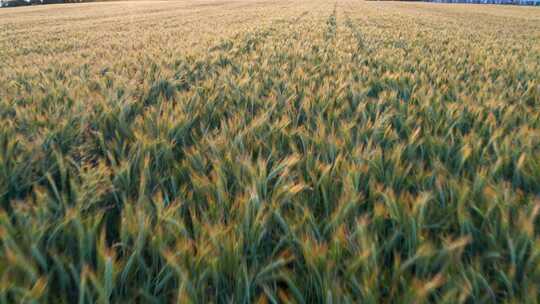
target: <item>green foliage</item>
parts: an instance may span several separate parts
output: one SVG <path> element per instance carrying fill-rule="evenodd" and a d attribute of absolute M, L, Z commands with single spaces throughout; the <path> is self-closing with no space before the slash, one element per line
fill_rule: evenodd
<path fill-rule="evenodd" d="M 489 14 L 476 21 L 459 9 L 440 18 L 421 7 L 416 7 L 417 16 L 399 5 L 394 8 L 410 14 L 379 11 L 382 4 L 349 2 L 336 4 L 320 1 L 309 12 L 296 2 L 293 10 L 267 26 L 241 31 L 199 52 L 158 57 L 131 54 L 124 62 L 105 61 L 106 67 L 57 62 L 36 74 L 22 68 L 5 77 L 0 103 L 0 303 L 119 303 L 132 302 L 155 303 L 432 303 L 538 303 L 540 290 L 540 108 L 538 20 L 529 21 L 534 32 L 530 38 L 506 27 L 505 19 Z"/>

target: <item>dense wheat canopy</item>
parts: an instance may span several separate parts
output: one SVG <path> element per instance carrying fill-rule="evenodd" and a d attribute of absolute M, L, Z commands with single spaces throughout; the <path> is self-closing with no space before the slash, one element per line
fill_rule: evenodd
<path fill-rule="evenodd" d="M 113 2 L 0 9 L 0 303 L 457 303 L 538 303 L 540 299 L 540 14 L 539 8 L 338 0 L 203 1 L 198 0 Z"/>

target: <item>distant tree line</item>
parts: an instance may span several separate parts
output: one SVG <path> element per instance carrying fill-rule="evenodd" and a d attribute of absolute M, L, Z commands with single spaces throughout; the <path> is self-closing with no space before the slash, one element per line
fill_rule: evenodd
<path fill-rule="evenodd" d="M 10 7 L 23 6 L 32 5 L 49 4 L 70 3 L 95 2 L 91 0 L 90 1 L 84 0 L 0 0 L 0 7 Z"/>
<path fill-rule="evenodd" d="M 448 3 L 460 3 L 481 4 L 495 4 L 518 5 L 525 5 L 540 6 L 540 0 L 398 0 L 397 1 L 412 2 L 425 2 Z M 396 1 L 396 0 L 367 0 L 370 1 Z"/>
<path fill-rule="evenodd" d="M 430 0 L 430 2 L 447 3 L 461 3 L 482 4 L 497 4 L 518 5 L 540 5 L 540 0 Z"/>

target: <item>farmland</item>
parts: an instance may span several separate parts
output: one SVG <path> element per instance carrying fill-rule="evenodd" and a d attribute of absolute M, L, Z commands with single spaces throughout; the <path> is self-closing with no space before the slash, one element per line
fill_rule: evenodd
<path fill-rule="evenodd" d="M 188 0 L 111 2 L 0 9 L 0 303 L 520 303 L 539 303 L 540 285 L 540 8 L 340 0 L 200 1 Z"/>

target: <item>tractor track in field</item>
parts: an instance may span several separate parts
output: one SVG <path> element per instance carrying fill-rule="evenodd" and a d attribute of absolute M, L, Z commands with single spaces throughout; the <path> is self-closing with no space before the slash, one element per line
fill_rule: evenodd
<path fill-rule="evenodd" d="M 235 60 L 249 53 L 255 52 L 273 36 L 279 29 L 279 21 L 275 21 L 265 29 L 260 29 L 250 32 L 237 34 L 230 38 L 221 41 L 208 49 L 208 53 L 206 57 L 190 60 L 186 58 L 179 59 L 180 62 L 184 61 L 188 64 L 198 62 L 192 70 L 183 73 L 179 73 L 177 79 L 172 80 L 176 82 L 180 81 L 181 85 L 177 87 L 182 91 L 188 91 L 199 83 L 211 77 L 218 77 L 218 74 L 229 66 L 235 65 Z M 299 15 L 287 21 L 289 26 L 295 25 L 309 14 L 309 11 L 304 11 Z M 221 57 L 217 60 L 211 61 L 216 54 Z"/>
<path fill-rule="evenodd" d="M 337 34 L 337 1 L 336 3 L 335 1 L 333 10 L 330 16 L 327 18 L 326 25 L 325 40 L 328 41 L 333 41 L 335 38 Z"/>
<path fill-rule="evenodd" d="M 345 24 L 349 29 L 352 33 L 355 39 L 357 44 L 358 50 L 362 50 L 366 49 L 366 45 L 362 34 L 359 28 L 358 27 L 351 18 L 349 12 L 345 10 L 344 9 L 345 20 Z M 349 10 L 353 10 L 349 3 L 348 8 Z"/>

